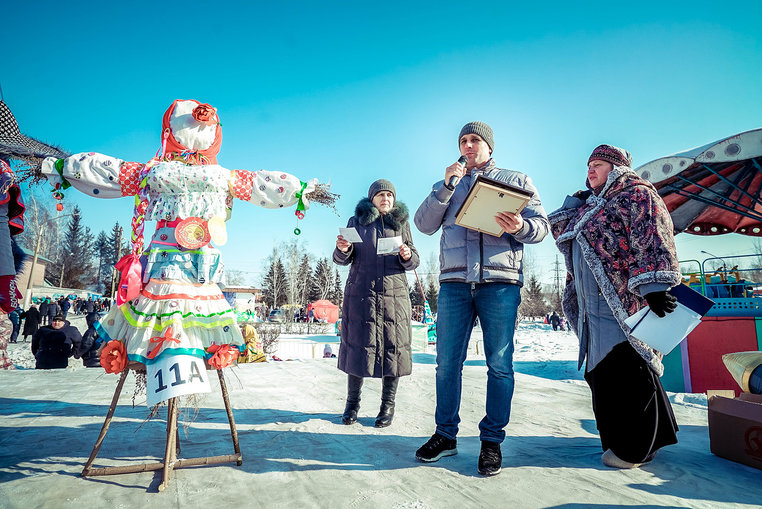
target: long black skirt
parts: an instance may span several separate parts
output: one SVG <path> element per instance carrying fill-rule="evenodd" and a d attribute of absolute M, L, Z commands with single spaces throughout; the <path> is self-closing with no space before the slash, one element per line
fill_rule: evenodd
<path fill-rule="evenodd" d="M 585 378 L 592 391 L 592 403 L 603 451 L 611 449 L 616 456 L 631 463 L 640 463 L 650 460 L 659 448 L 676 443 L 678 427 L 672 408 L 659 378 L 627 341 L 626 341 L 615 346 L 609 354 L 591 371 L 585 373 Z"/>

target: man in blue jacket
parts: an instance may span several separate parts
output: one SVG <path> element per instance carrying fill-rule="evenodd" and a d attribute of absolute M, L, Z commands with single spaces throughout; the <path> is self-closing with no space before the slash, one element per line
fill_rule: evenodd
<path fill-rule="evenodd" d="M 440 288 L 437 313 L 436 432 L 416 453 L 416 459 L 426 462 L 436 461 L 442 457 L 457 454 L 456 437 L 458 430 L 463 366 L 474 321 L 478 318 L 482 329 L 488 375 L 486 401 L 486 415 L 479 424 L 481 447 L 478 463 L 479 474 L 487 476 L 498 474 L 501 470 L 502 458 L 500 446 L 505 437 L 504 428 L 509 421 L 514 384 L 514 374 L 512 364 L 513 340 L 522 283 L 523 244 L 540 243 L 549 232 L 549 224 L 538 193 L 528 176 L 520 172 L 498 168 L 491 156 L 494 148 L 494 135 L 490 126 L 482 122 L 470 122 L 462 128 L 458 140 L 461 155 L 468 157 L 465 166 L 458 161 L 445 169 L 444 179 L 437 182 L 415 214 L 415 224 L 422 233 L 432 235 L 441 228 L 440 251 Z M 483 175 L 532 192 L 532 198 L 520 213 L 498 212 L 494 220 L 506 231 L 499 237 L 488 235 L 455 224 L 455 216 L 478 175 Z"/>

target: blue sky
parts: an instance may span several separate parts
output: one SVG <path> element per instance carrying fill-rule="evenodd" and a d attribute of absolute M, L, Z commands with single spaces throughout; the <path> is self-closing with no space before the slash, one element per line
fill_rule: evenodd
<path fill-rule="evenodd" d="M 742 1 L 722 6 L 716 2 L 561 3 L 547 2 L 532 6 L 501 2 L 386 3 L 368 7 L 359 2 L 198 2 L 110 5 L 81 2 L 15 2 L 3 8 L 1 83 L 4 95 L 25 134 L 58 144 L 72 152 L 95 151 L 134 161 L 148 161 L 158 149 L 162 115 L 175 98 L 196 99 L 217 107 L 224 128 L 219 163 L 227 168 L 286 170 L 304 180 L 314 177 L 331 184 L 340 197 L 338 215 L 315 205 L 300 224 L 300 240 L 315 256 L 330 256 L 339 226 L 344 226 L 373 180 L 386 177 L 396 185 L 398 197 L 414 211 L 457 154 L 457 133 L 465 122 L 482 119 L 495 129 L 495 159 L 499 166 L 524 171 L 532 177 L 547 211 L 555 210 L 566 196 L 584 185 L 587 158 L 594 147 L 605 142 L 629 149 L 636 165 L 762 125 L 762 1 Z M 222 249 L 227 267 L 245 271 L 256 285 L 263 261 L 279 241 L 294 238 L 295 216 L 289 211 L 271 211 L 237 201 L 228 229 L 230 240 Z M 67 191 L 65 206 L 77 203 L 93 231 L 109 230 L 116 220 L 127 227 L 133 211 L 131 199 L 99 200 Z M 681 234 L 676 237 L 680 259 L 705 258 L 700 249 L 724 256 L 749 251 L 753 240 L 735 235 L 710 238 Z M 528 249 L 534 268 L 549 282 L 556 251 L 551 239 Z M 413 229 L 415 243 L 424 259 L 438 252 L 438 234 L 430 238 Z"/>

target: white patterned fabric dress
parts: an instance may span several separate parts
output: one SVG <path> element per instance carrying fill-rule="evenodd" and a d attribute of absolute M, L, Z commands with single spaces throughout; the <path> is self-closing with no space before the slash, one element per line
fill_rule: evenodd
<path fill-rule="evenodd" d="M 167 355 L 188 354 L 208 360 L 212 355 L 206 351 L 211 345 L 232 345 L 244 352 L 245 342 L 236 323 L 235 315 L 217 284 L 223 280 L 223 267 L 219 250 L 209 245 L 190 250 L 178 244 L 175 234 L 175 224 L 181 220 L 193 217 L 208 221 L 214 217 L 226 218 L 234 196 L 267 208 L 281 208 L 296 204 L 300 196 L 314 190 L 315 182 L 305 183 L 285 172 L 228 170 L 218 165 L 189 165 L 179 161 L 161 161 L 150 168 L 146 183 L 148 203 L 144 219 L 157 221 L 157 228 L 141 259 L 143 287 L 138 297 L 112 309 L 97 327 L 105 341 L 118 340 L 124 343 L 129 361 L 147 365 Z M 112 198 L 137 194 L 141 164 L 129 163 L 96 153 L 73 155 L 65 160 L 61 172 L 51 168 L 54 161 L 45 160 L 43 171 L 54 186 L 64 178 L 75 188 L 92 196 Z"/>

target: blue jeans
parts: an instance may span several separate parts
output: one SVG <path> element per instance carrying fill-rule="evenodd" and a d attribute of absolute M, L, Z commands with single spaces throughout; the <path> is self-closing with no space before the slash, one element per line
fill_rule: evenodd
<path fill-rule="evenodd" d="M 479 424 L 480 440 L 501 443 L 505 437 L 504 427 L 509 423 L 512 396 L 514 389 L 514 375 L 512 360 L 514 348 L 513 341 L 518 306 L 520 302 L 520 287 L 514 284 L 502 283 L 489 283 L 472 285 L 468 283 L 446 282 L 441 284 L 437 308 L 437 338 L 436 405 L 435 419 L 437 433 L 454 440 L 457 435 L 462 384 L 462 371 L 474 322 L 478 315 L 482 329 L 487 369 L 486 414 Z"/>

